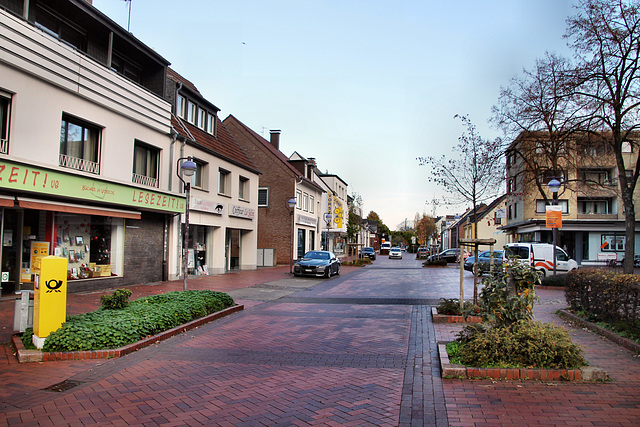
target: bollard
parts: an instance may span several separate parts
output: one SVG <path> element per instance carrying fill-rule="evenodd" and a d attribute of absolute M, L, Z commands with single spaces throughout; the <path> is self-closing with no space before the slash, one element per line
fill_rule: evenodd
<path fill-rule="evenodd" d="M 33 312 L 34 302 L 33 298 L 34 294 L 34 290 L 22 290 L 14 292 L 21 297 L 16 299 L 14 309 L 14 332 L 25 332 L 26 329 L 33 326 Z"/>

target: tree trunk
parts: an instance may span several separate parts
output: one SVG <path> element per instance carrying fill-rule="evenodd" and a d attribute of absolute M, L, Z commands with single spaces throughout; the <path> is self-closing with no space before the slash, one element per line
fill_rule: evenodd
<path fill-rule="evenodd" d="M 623 200 L 625 212 L 625 255 L 623 269 L 624 273 L 629 274 L 634 274 L 635 236 L 635 208 L 633 200 L 634 199 L 627 194 L 623 194 Z M 625 193 L 629 193 L 628 189 Z"/>

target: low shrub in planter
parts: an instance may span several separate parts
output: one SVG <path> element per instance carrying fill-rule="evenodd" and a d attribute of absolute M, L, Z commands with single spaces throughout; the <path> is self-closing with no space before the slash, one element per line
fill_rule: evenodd
<path fill-rule="evenodd" d="M 530 320 L 521 320 L 509 325 L 491 327 L 484 324 L 477 324 L 466 326 L 458 335 L 455 345 L 447 347 L 451 362 L 467 366 L 480 367 L 566 369 L 573 369 L 587 365 L 581 349 L 571 341 L 569 334 L 564 330 L 554 325 Z"/>
<path fill-rule="evenodd" d="M 444 315 L 465 316 L 471 316 L 480 315 L 482 310 L 479 306 L 474 305 L 471 301 L 465 301 L 463 305 L 463 309 L 460 311 L 460 302 L 459 298 L 440 298 L 439 303 L 437 307 L 438 314 Z"/>
<path fill-rule="evenodd" d="M 129 298 L 132 294 L 131 290 L 127 289 L 118 289 L 114 291 L 113 295 L 102 295 L 100 298 L 103 309 L 122 309 L 128 306 L 130 302 Z"/>
<path fill-rule="evenodd" d="M 173 292 L 140 298 L 130 303 L 128 307 L 118 310 L 100 308 L 96 311 L 69 317 L 62 327 L 51 333 L 45 342 L 43 351 L 81 351 L 117 348 L 140 340 L 148 336 L 153 335 L 234 305 L 234 301 L 229 295 L 219 292 L 207 290 L 194 290 Z"/>

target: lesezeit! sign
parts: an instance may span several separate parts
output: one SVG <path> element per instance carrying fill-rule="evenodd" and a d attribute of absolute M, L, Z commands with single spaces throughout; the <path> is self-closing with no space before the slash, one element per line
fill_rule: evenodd
<path fill-rule="evenodd" d="M 53 196 L 61 196 L 103 203 L 109 203 L 136 208 L 143 208 L 184 214 L 186 205 L 184 197 L 157 191 L 144 190 L 134 187 L 59 172 L 8 161 L 0 161 L 0 188 L 41 193 Z"/>

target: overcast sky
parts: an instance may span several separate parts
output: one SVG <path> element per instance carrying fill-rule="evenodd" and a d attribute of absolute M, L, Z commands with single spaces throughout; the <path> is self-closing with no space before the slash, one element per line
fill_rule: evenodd
<path fill-rule="evenodd" d="M 349 185 L 349 194 L 358 193 L 364 200 L 364 215 L 373 209 L 392 230 L 406 219 L 412 221 L 417 213 L 432 213 L 431 199 L 446 197 L 442 189 L 428 182 L 429 168 L 418 166 L 418 156 L 454 156 L 451 150 L 464 130 L 454 114 L 468 115 L 483 138 L 492 139 L 502 134 L 488 124 L 492 105 L 496 104 L 500 88 L 525 68 L 530 69 L 546 51 L 569 55 L 564 38 L 566 17 L 573 15 L 572 0 L 386 0 L 184 0 L 180 2 L 164 0 L 132 0 L 129 31 L 172 63 L 171 67 L 194 83 L 206 98 L 220 109 L 221 120 L 231 114 L 268 139 L 270 129 L 281 129 L 280 148 L 287 157 L 296 151 L 303 157 L 315 157 L 320 169 L 339 176 Z M 128 24 L 129 3 L 122 0 L 94 0 L 92 4 L 126 29 Z M 437 214 L 463 212 L 465 206 L 438 207 Z"/>

